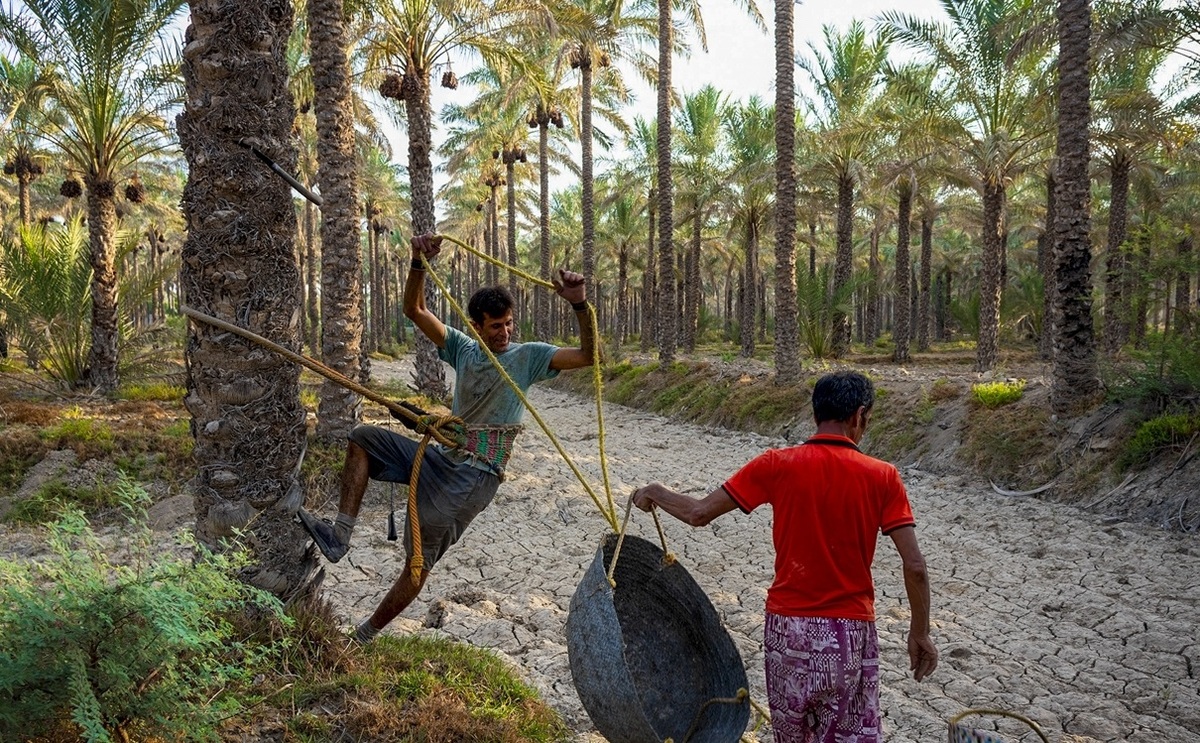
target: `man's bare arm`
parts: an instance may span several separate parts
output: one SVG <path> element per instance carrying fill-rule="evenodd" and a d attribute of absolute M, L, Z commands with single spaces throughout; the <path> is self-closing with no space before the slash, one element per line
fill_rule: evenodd
<path fill-rule="evenodd" d="M 559 348 L 550 360 L 550 369 L 567 370 L 591 366 L 594 360 L 596 331 L 586 299 L 586 283 L 582 274 L 560 270 L 558 279 L 553 282 L 557 294 L 572 303 L 580 333 L 580 346 L 576 348 Z"/>
<path fill-rule="evenodd" d="M 926 566 L 916 538 L 915 527 L 907 526 L 891 531 L 890 536 L 902 560 L 906 593 L 911 607 L 910 628 L 908 642 L 910 664 L 915 680 L 920 681 L 934 671 L 938 662 L 938 652 L 930 636 L 930 589 Z"/>
<path fill-rule="evenodd" d="M 659 483 L 653 483 L 636 490 L 633 495 L 635 505 L 643 511 L 649 511 L 655 504 L 677 519 L 692 526 L 704 526 L 719 516 L 738 508 L 736 503 L 723 486 L 716 488 L 703 498 L 694 498 L 670 489 Z"/>
<path fill-rule="evenodd" d="M 412 320 L 415 326 L 439 348 L 444 347 L 446 336 L 445 324 L 425 306 L 424 287 L 425 271 L 419 259 L 423 256 L 430 261 L 440 252 L 441 238 L 430 234 L 412 237 L 412 262 L 406 283 L 403 299 L 403 309 L 405 316 Z"/>

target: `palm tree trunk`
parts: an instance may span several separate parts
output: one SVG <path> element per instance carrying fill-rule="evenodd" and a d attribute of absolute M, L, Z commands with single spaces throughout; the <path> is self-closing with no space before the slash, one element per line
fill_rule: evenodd
<path fill-rule="evenodd" d="M 431 151 L 432 114 L 430 102 L 429 71 L 418 69 L 415 65 L 408 68 L 404 76 L 405 94 L 404 98 L 409 131 L 408 162 L 411 186 L 412 226 L 414 235 L 433 233 L 436 229 L 434 206 L 433 172 L 430 155 Z M 447 391 L 444 366 L 438 358 L 436 345 L 421 333 L 415 333 L 416 355 L 414 381 L 419 392 L 435 399 L 443 398 Z M 424 288 L 426 305 L 430 307 L 436 306 L 436 291 L 433 281 L 426 281 Z"/>
<path fill-rule="evenodd" d="M 777 384 L 789 384 L 799 380 L 800 374 L 798 323 L 796 301 L 795 237 L 796 233 L 795 116 L 794 70 L 795 66 L 794 31 L 794 3 L 781 0 L 775 3 L 775 40 L 776 103 L 775 110 L 776 169 L 775 298 L 776 313 L 774 358 Z"/>
<path fill-rule="evenodd" d="M 545 281 L 551 281 L 550 228 L 549 166 L 548 131 L 550 120 L 549 111 L 543 106 L 539 105 L 537 112 L 539 135 L 539 256 L 540 277 Z M 540 339 L 550 339 L 549 293 L 545 287 L 536 286 L 534 290 L 535 298 L 535 309 L 536 337 Z"/>
<path fill-rule="evenodd" d="M 873 345 L 880 335 L 882 322 L 881 311 L 882 262 L 880 256 L 879 246 L 882 226 L 877 212 L 875 223 L 872 228 L 869 239 L 869 254 L 868 263 L 869 277 L 865 292 L 866 296 L 865 317 L 863 332 L 863 338 L 868 345 Z"/>
<path fill-rule="evenodd" d="M 490 189 L 490 197 L 488 214 L 490 239 L 487 254 L 494 260 L 499 260 L 499 231 L 498 208 L 498 184 L 494 183 Z M 495 263 L 489 262 L 486 269 L 488 286 L 496 286 L 499 282 L 499 270 Z"/>
<path fill-rule="evenodd" d="M 623 241 L 618 250 L 618 271 L 617 304 L 615 335 L 618 344 L 624 344 L 628 330 L 629 303 L 628 288 L 628 268 L 629 248 Z"/>
<path fill-rule="evenodd" d="M 917 345 L 919 351 L 927 351 L 930 347 L 932 277 L 932 220 L 928 213 L 923 213 L 921 220 L 920 292 L 919 299 L 917 330 Z"/>
<path fill-rule="evenodd" d="M 853 267 L 853 225 L 854 191 L 852 178 L 848 174 L 844 174 L 838 179 L 836 249 L 833 296 L 840 296 L 851 280 Z M 848 351 L 851 339 L 850 316 L 835 307 L 832 314 L 833 319 L 832 348 L 835 357 L 841 357 Z"/>
<path fill-rule="evenodd" d="M 685 274 L 683 344 L 686 353 L 695 353 L 698 328 L 700 295 L 700 252 L 702 232 L 701 204 L 697 201 L 693 204 L 695 211 L 692 223 L 692 234 L 685 261 Z"/>
<path fill-rule="evenodd" d="M 591 52 L 585 49 L 580 53 L 581 89 L 581 196 L 583 274 L 588 284 L 589 294 L 595 296 L 591 291 L 595 280 L 594 228 L 594 198 L 592 96 L 593 70 Z"/>
<path fill-rule="evenodd" d="M 515 160 L 516 154 L 512 153 L 507 159 L 506 167 L 507 183 L 506 197 L 507 201 L 507 263 L 511 266 L 517 266 L 516 227 L 516 217 Z M 508 290 L 515 299 L 519 297 L 519 289 L 516 275 L 508 271 Z"/>
<path fill-rule="evenodd" d="M 315 219 L 315 209 L 312 203 L 305 199 L 304 206 L 304 231 L 307 256 L 306 265 L 307 305 L 306 309 L 308 317 L 307 327 L 309 348 L 314 355 L 319 354 L 320 322 L 320 307 L 318 287 L 318 273 L 317 268 L 319 257 L 317 246 Z"/>
<path fill-rule="evenodd" d="M 1122 152 L 1117 154 L 1111 165 L 1111 194 L 1108 236 L 1105 259 L 1105 303 L 1103 340 L 1105 352 L 1115 355 L 1128 339 L 1128 303 L 1122 291 L 1125 280 L 1125 260 L 1124 245 L 1127 235 L 1127 220 L 1131 162 L 1128 156 Z"/>
<path fill-rule="evenodd" d="M 27 228 L 30 226 L 32 220 L 31 191 L 30 187 L 33 179 L 33 174 L 23 167 L 18 159 L 18 168 L 17 172 L 18 190 L 19 216 L 21 225 Z"/>
<path fill-rule="evenodd" d="M 114 392 L 118 385 L 118 328 L 117 283 L 115 241 L 116 223 L 115 186 L 110 179 L 89 174 L 86 179 L 90 248 L 90 261 L 92 269 L 92 303 L 91 346 L 88 359 L 88 383 L 105 395 Z"/>
<path fill-rule="evenodd" d="M 893 331 L 894 349 L 894 359 L 898 364 L 909 361 L 910 328 L 909 324 L 911 300 L 910 295 L 910 281 L 911 275 L 909 243 L 912 201 L 912 189 L 909 183 L 903 182 L 899 188 L 896 261 L 895 269 L 896 285 L 895 298 L 897 309 Z"/>
<path fill-rule="evenodd" d="M 1058 308 L 1058 303 L 1056 298 L 1057 284 L 1055 276 L 1056 260 L 1054 253 L 1054 232 L 1056 204 L 1055 197 L 1056 186 L 1053 165 L 1048 169 L 1046 183 L 1046 214 L 1043 230 L 1038 240 L 1038 265 L 1043 281 L 1043 311 L 1042 332 L 1039 342 L 1039 355 L 1042 359 L 1051 360 L 1054 354 L 1054 335 L 1058 321 L 1056 315 Z"/>
<path fill-rule="evenodd" d="M 993 370 L 998 356 L 998 336 L 1002 287 L 1001 277 L 1003 213 L 1006 194 L 1003 185 L 986 178 L 983 187 L 983 257 L 980 284 L 979 334 L 976 359 L 976 371 L 983 372 Z"/>
<path fill-rule="evenodd" d="M 739 335 L 741 354 L 744 358 L 752 358 L 755 351 L 755 341 L 754 332 L 755 328 L 758 264 L 758 233 L 753 220 L 748 220 L 745 251 L 745 261 L 740 284 L 740 296 L 741 310 L 739 314 Z"/>
<path fill-rule="evenodd" d="M 286 170 L 294 171 L 297 155 L 290 136 L 295 112 L 288 86 L 285 53 L 293 19 L 289 0 L 266 0 L 239 6 L 237 14 L 217 0 L 193 0 L 183 67 L 188 100 L 176 124 L 189 171 L 181 205 L 190 228 L 184 245 L 180 278 L 187 305 L 247 328 L 290 348 L 299 348 L 298 317 L 301 278 L 294 257 L 296 216 L 289 187 L 229 136 L 231 130 L 251 138 Z M 236 541 L 252 550 L 251 563 L 240 572 L 246 581 L 285 598 L 305 587 L 315 565 L 295 513 L 305 499 L 298 471 L 305 449 L 305 411 L 299 400 L 299 366 L 220 330 L 192 321 L 185 348 L 188 376 L 186 406 L 191 414 L 197 474 L 192 482 L 196 508 L 196 536 L 200 543 L 217 550 L 240 529 L 246 537 Z"/>
<path fill-rule="evenodd" d="M 658 67 L 656 157 L 657 161 L 656 184 L 658 200 L 659 238 L 658 263 L 659 267 L 657 329 L 660 362 L 666 364 L 674 361 L 678 338 L 676 293 L 673 209 L 673 183 L 672 179 L 670 98 L 673 33 L 671 22 L 671 0 L 658 0 Z"/>
<path fill-rule="evenodd" d="M 1193 249 L 1193 239 L 1190 235 L 1181 239 L 1177 245 L 1177 263 L 1179 267 L 1177 271 L 1175 294 L 1174 328 L 1177 334 L 1184 335 L 1189 334 L 1192 324 L 1191 290 L 1189 266 L 1191 265 Z"/>
<path fill-rule="evenodd" d="M 814 277 L 816 273 L 816 249 L 817 245 L 816 236 L 816 226 L 815 222 L 810 221 L 808 225 L 809 234 L 808 269 L 808 274 L 810 278 Z"/>
<path fill-rule="evenodd" d="M 642 353 L 648 352 L 655 341 L 655 324 L 654 314 L 656 306 L 655 302 L 657 281 L 655 257 L 656 213 L 655 188 L 648 188 L 647 203 L 648 225 L 646 247 L 646 260 L 643 272 L 643 287 L 641 305 L 641 327 L 639 331 L 639 346 Z"/>
<path fill-rule="evenodd" d="M 348 43 L 342 0 L 308 0 L 308 17 L 317 137 L 318 184 L 321 192 L 322 291 L 321 346 L 323 363 L 350 379 L 359 379 L 362 373 L 363 330 L 363 300 L 358 193 L 351 80 L 347 56 Z M 320 385 L 317 436 L 325 442 L 343 441 L 361 417 L 362 397 L 326 379 Z"/>
<path fill-rule="evenodd" d="M 1055 254 L 1057 259 L 1056 272 L 1061 321 L 1056 337 L 1052 407 L 1061 413 L 1092 397 L 1099 388 L 1094 328 L 1091 312 L 1090 187 L 1089 172 L 1090 78 L 1089 64 L 1091 21 L 1091 0 L 1058 0 L 1059 59 L 1059 121 L 1057 143 L 1058 180 L 1056 197 Z"/>

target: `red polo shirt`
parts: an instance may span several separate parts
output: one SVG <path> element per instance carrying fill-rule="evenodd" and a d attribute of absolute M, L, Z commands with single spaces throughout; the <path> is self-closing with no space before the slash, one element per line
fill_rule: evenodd
<path fill-rule="evenodd" d="M 768 593 L 766 610 L 779 615 L 874 620 L 874 589 L 871 568 L 878 536 L 915 523 L 897 468 L 860 452 L 850 439 L 839 435 L 817 435 L 803 445 L 767 451 L 744 466 L 723 485 L 742 511 L 749 512 L 766 503 L 773 508 L 773 536 L 776 553 L 775 579 Z"/>

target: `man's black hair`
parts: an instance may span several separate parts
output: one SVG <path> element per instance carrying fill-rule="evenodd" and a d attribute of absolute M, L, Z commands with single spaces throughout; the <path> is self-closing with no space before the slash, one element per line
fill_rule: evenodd
<path fill-rule="evenodd" d="M 871 381 L 862 373 L 850 371 L 843 371 L 825 375 L 818 380 L 813 390 L 812 401 L 814 417 L 817 424 L 828 421 L 848 421 L 860 407 L 870 410 L 874 403 L 874 390 Z"/>
<path fill-rule="evenodd" d="M 472 321 L 479 325 L 483 324 L 485 320 L 485 314 L 497 320 L 514 307 L 514 301 L 510 293 L 503 286 L 481 287 L 470 298 L 468 304 L 468 314 Z"/>

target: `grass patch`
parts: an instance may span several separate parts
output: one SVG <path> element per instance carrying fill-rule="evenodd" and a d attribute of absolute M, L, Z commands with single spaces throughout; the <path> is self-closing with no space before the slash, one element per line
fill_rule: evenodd
<path fill-rule="evenodd" d="M 41 431 L 38 435 L 44 440 L 50 442 L 59 447 L 75 444 L 93 445 L 104 451 L 110 451 L 114 440 L 112 428 L 104 421 L 89 417 L 78 407 L 72 407 L 64 411 L 60 422 Z"/>
<path fill-rule="evenodd" d="M 382 635 L 367 646 L 350 645 L 328 603 L 308 603 L 292 609 L 290 627 L 270 618 L 270 628 L 245 627 L 243 633 L 285 638 L 286 648 L 277 665 L 263 670 L 265 678 L 255 696 L 247 694 L 243 701 L 247 712 L 228 721 L 224 737 L 244 731 L 277 734 L 283 739 L 317 743 L 333 740 L 408 741 L 482 741 L 498 743 L 545 743 L 568 740 L 571 734 L 559 716 L 497 656 L 485 650 L 432 636 L 408 635 L 401 637 Z M 286 693 L 271 695 L 269 690 L 287 688 Z"/>
<path fill-rule="evenodd" d="M 1162 415 L 1143 422 L 1126 444 L 1119 460 L 1118 465 L 1121 470 L 1144 466 L 1168 451 L 1176 450 L 1189 445 L 1200 435 L 1200 414 L 1192 413 Z"/>
<path fill-rule="evenodd" d="M 138 402 L 155 401 L 174 402 L 181 401 L 186 394 L 186 388 L 179 386 L 160 382 L 156 383 L 135 384 L 122 386 L 117 395 L 118 399 Z"/>
<path fill-rule="evenodd" d="M 985 407 L 992 409 L 1011 404 L 1020 400 L 1023 396 L 1027 381 L 1023 380 L 1001 381 L 972 384 L 971 389 L 971 395 L 974 400 Z"/>
<path fill-rule="evenodd" d="M 1033 483 L 1042 473 L 1029 470 L 1038 463 L 1047 461 L 1047 454 L 1055 449 L 1056 441 L 1051 429 L 1049 411 L 1033 405 L 1014 405 L 993 409 L 974 406 L 968 410 L 959 455 L 970 467 L 995 479 L 1024 485 Z"/>
<path fill-rule="evenodd" d="M 49 481 L 28 498 L 15 501 L 5 518 L 8 522 L 35 525 L 50 523 L 60 518 L 67 508 L 75 507 L 87 514 L 92 515 L 118 507 L 121 503 L 119 496 L 114 488 L 101 485 L 93 487 L 71 487 L 57 481 Z"/>

